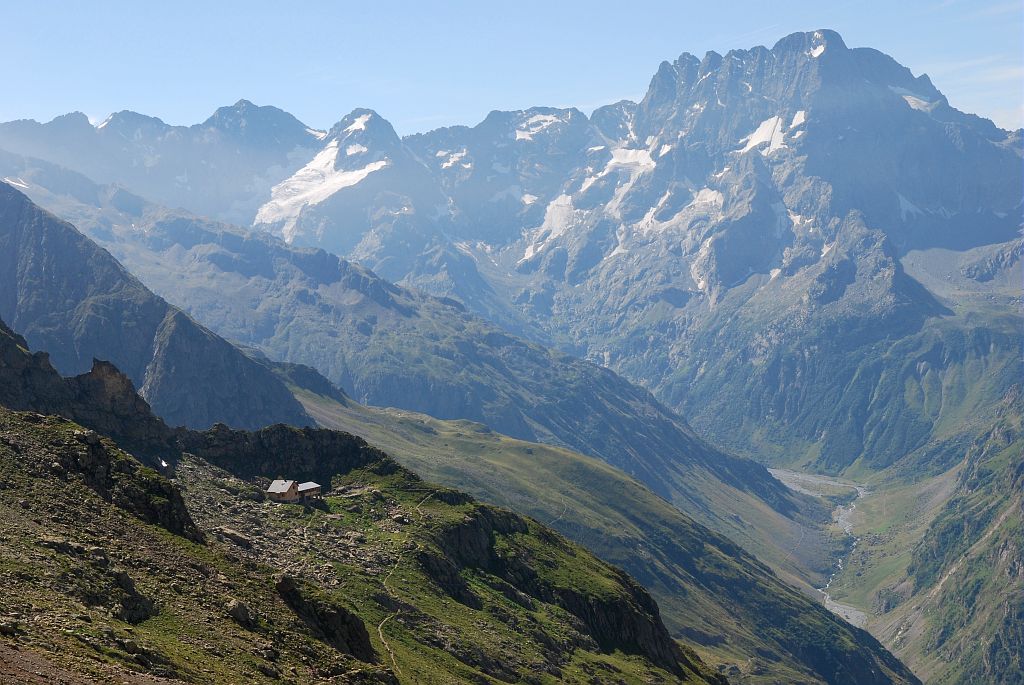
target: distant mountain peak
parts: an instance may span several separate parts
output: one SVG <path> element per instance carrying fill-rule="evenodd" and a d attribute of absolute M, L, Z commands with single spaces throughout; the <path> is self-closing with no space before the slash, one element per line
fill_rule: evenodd
<path fill-rule="evenodd" d="M 129 110 L 121 110 L 110 115 L 102 122 L 95 127 L 97 131 L 125 133 L 142 129 L 159 133 L 172 127 L 158 118 L 145 115 Z"/>
<path fill-rule="evenodd" d="M 349 138 L 365 138 L 381 143 L 386 141 L 390 144 L 396 144 L 401 141 L 390 123 L 374 110 L 366 108 L 356 108 L 346 115 L 331 128 L 326 137 L 331 138 L 335 137 L 343 141 Z"/>
<path fill-rule="evenodd" d="M 87 115 L 79 111 L 76 111 L 55 117 L 44 125 L 55 128 L 66 128 L 70 129 L 87 127 L 92 129 L 92 125 Z"/>
<path fill-rule="evenodd" d="M 323 138 L 323 133 L 310 128 L 289 113 L 276 107 L 267 105 L 260 106 L 246 99 L 240 99 L 233 105 L 218 108 L 199 128 L 214 129 L 252 145 L 260 145 L 270 140 L 288 145 L 310 147 Z"/>

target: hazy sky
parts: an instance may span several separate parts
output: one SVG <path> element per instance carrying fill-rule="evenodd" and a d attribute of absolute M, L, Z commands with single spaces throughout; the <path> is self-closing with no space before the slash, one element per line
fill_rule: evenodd
<path fill-rule="evenodd" d="M 660 61 L 687 51 L 695 54 L 771 44 L 792 32 L 828 27 L 840 31 L 849 47 L 870 46 L 886 52 L 918 74 L 928 73 L 953 106 L 988 117 L 1007 128 L 1024 126 L 1024 4 L 1019 0 L 930 0 L 901 2 L 684 1 L 520 0 L 498 4 L 484 0 L 440 2 L 312 2 L 98 0 L 94 2 L 0 2 L 0 72 L 4 82 L 0 119 L 34 118 L 42 121 L 76 109 L 99 121 L 115 110 L 129 109 L 159 117 L 171 124 L 197 124 L 219 107 L 242 98 L 287 109 L 309 125 L 325 129 L 357 106 L 373 107 L 405 134 L 457 123 L 476 124 L 492 109 L 515 109 L 536 105 L 575 106 L 587 112 L 604 103 L 641 98 Z"/>

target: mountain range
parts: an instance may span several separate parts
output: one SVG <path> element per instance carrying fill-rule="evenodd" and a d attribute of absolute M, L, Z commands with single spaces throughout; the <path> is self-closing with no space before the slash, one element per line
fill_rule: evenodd
<path fill-rule="evenodd" d="M 621 471 L 567 449 L 510 438 L 478 423 L 444 421 L 358 405 L 311 368 L 275 362 L 258 353 L 247 354 L 209 333 L 218 345 L 230 348 L 277 387 L 285 387 L 304 415 L 318 424 L 363 435 L 386 447 L 401 462 L 441 481 L 465 487 L 478 496 L 545 520 L 608 561 L 621 564 L 636 575 L 663 605 L 672 636 L 683 639 L 726 672 L 784 680 L 844 682 L 855 672 L 895 683 L 909 676 L 871 636 L 847 625 L 805 594 L 779 581 L 768 567 L 727 539 L 700 524 Z M 131 380 L 108 361 L 94 360 L 88 373 L 60 380 L 47 353 L 28 354 L 28 342 L 7 330 L 0 403 L 10 409 L 58 415 L 112 437 L 149 464 L 175 463 L 183 452 L 199 456 L 204 450 L 189 441 L 198 439 L 186 429 L 170 430 L 135 392 Z M 19 191 L 8 187 L 6 199 L 26 225 L 47 237 L 33 259 L 54 264 L 47 274 L 77 271 L 78 283 L 91 284 L 99 274 L 120 274 L 129 283 L 136 284 L 111 255 L 99 249 L 72 226 L 36 207 Z M 716 511 L 715 522 L 729 509 L 760 519 L 758 530 L 810 539 L 816 532 L 813 503 L 793 493 L 779 500 L 783 515 L 758 498 L 735 503 L 743 494 L 698 461 L 681 455 L 674 467 L 687 473 L 691 490 L 707 487 L 702 511 Z M 168 383 L 183 396 L 202 395 L 208 383 L 221 383 L 224 391 L 246 390 L 214 366 L 198 381 L 194 372 L 176 373 L 190 363 L 183 358 L 169 368 Z M 269 444 L 253 457 L 264 461 L 261 471 L 244 461 L 231 464 L 231 473 L 248 478 L 266 475 L 295 447 Z M 329 482 L 338 475 L 321 462 L 331 457 L 316 449 L 303 466 L 305 476 Z M 121 298 L 121 288 L 109 288 L 106 309 L 129 321 L 137 298 Z M 737 458 L 728 458 L 746 470 L 730 474 L 737 487 L 747 487 L 764 468 Z M 73 316 L 53 316 L 55 341 L 75 326 Z M 95 258 L 87 259 L 63 249 L 50 256 L 48 248 L 69 242 Z M 788 574 L 798 578 L 808 570 L 795 562 Z M 196 518 L 208 515 L 206 504 L 190 511 Z M 233 521 L 231 530 L 246 529 L 252 523 Z M 37 290 L 56 291 L 49 283 L 36 282 Z M 221 422 L 209 434 L 229 434 Z M 133 293 L 158 299 L 140 286 Z M 419 439 L 409 440 L 410 427 Z"/>
<path fill-rule="evenodd" d="M 0 148 L 74 168 L 100 182 L 115 182 L 163 204 L 238 223 L 237 205 L 253 208 L 241 219 L 299 246 L 319 246 L 362 263 L 384 278 L 447 297 L 520 335 L 596 361 L 645 386 L 717 441 L 744 453 L 838 472 L 861 458 L 879 468 L 930 440 L 944 417 L 929 415 L 896 395 L 876 359 L 898 342 L 958 313 L 958 298 L 920 286 L 927 273 L 907 273 L 915 255 L 951 250 L 964 255 L 966 273 L 973 263 L 1002 263 L 990 277 L 959 277 L 965 287 L 1001 301 L 1015 297 L 1006 269 L 1019 261 L 1021 136 L 954 109 L 931 83 L 874 49 L 848 48 L 838 34 L 824 30 L 786 36 L 773 47 L 682 57 L 660 66 L 642 102 L 617 102 L 592 113 L 546 108 L 493 113 L 477 126 L 445 128 L 401 139 L 375 111 L 356 109 L 323 135 L 273 109 L 241 102 L 186 130 L 122 112 L 96 128 L 71 115 L 43 125 L 25 121 L 0 125 Z M 204 198 L 215 186 L 198 183 L 190 194 L 165 179 L 231 164 L 248 164 L 235 178 L 264 177 L 273 169 L 291 170 L 277 185 L 216 190 L 224 206 L 214 207 Z M 997 333 L 987 357 L 1006 368 L 1013 364 L 1013 340 Z M 935 343 L 961 359 L 971 354 L 937 330 Z M 987 322 L 956 322 L 989 336 Z M 350 388 L 336 364 L 324 373 Z M 425 410 L 413 392 L 407 408 Z M 273 158 L 244 154 L 250 145 Z"/>
<path fill-rule="evenodd" d="M 310 423 L 302 409 L 280 381 L 233 346 L 197 324 L 183 312 L 154 295 L 107 253 L 70 225 L 40 209 L 9 184 L 0 184 L 0 291 L 0 316 L 21 328 L 33 343 L 53 350 L 52 359 L 57 368 L 70 375 L 87 371 L 98 357 L 121 366 L 156 410 L 171 423 L 206 427 L 217 422 L 250 428 L 281 421 L 303 426 Z"/>
<path fill-rule="evenodd" d="M 868 628 L 933 681 L 1019 682 L 1022 642 L 1012 620 L 1020 606 L 1019 499 L 1013 495 L 1021 457 L 1013 437 L 1021 415 L 1022 135 L 953 108 L 933 83 L 872 48 L 848 48 L 839 34 L 825 29 L 786 36 L 775 45 L 663 62 L 640 102 L 619 101 L 591 112 L 547 107 L 492 113 L 476 127 L 458 126 L 402 137 L 372 109 L 356 109 L 325 132 L 308 127 L 281 110 L 241 101 L 193 127 L 176 127 L 127 111 L 93 127 L 83 115 L 0 125 L 0 177 L 96 240 L 169 305 L 77 236 L 63 252 L 83 253 L 117 279 L 142 333 L 124 351 L 103 337 L 114 319 L 103 296 L 111 277 L 86 286 L 74 268 L 61 270 L 60 302 L 40 298 L 40 283 L 54 271 L 31 238 L 42 230 L 42 213 L 11 194 L 1 226 L 16 256 L 0 275 L 15 274 L 0 312 L 68 373 L 82 373 L 97 353 L 122 367 L 161 416 L 191 426 L 329 422 L 358 432 L 360 424 L 438 480 L 463 478 L 485 498 L 504 494 L 465 463 L 446 470 L 435 453 L 447 443 L 395 437 L 387 426 L 432 425 L 446 436 L 460 431 L 433 420 L 469 419 L 516 438 L 601 458 L 717 532 L 730 536 L 794 584 L 821 587 L 829 572 L 826 504 L 783 488 L 759 463 L 844 477 L 869 484 L 852 529 L 861 536 L 835 578 L 835 593 L 869 612 Z M 311 366 L 324 376 L 312 390 L 269 359 Z M 192 371 L 207 406 L 172 396 Z M 358 407 L 353 401 L 429 414 L 435 419 Z M 248 387 L 227 387 L 226 378 L 248 378 Z M 938 611 L 939 598 L 964 610 Z"/>

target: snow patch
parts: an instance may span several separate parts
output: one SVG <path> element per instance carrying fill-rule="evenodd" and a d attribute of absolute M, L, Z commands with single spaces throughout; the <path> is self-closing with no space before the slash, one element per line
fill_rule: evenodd
<path fill-rule="evenodd" d="M 391 163 L 386 159 L 376 161 L 356 170 L 340 170 L 335 168 L 339 151 L 339 140 L 335 138 L 305 166 L 289 178 L 273 187 L 271 191 L 271 199 L 258 210 L 254 224 L 266 224 L 285 222 L 280 232 L 288 242 L 294 239 L 297 221 L 303 208 L 323 202 L 341 189 L 358 184 L 372 173 L 384 168 Z"/>
<path fill-rule="evenodd" d="M 808 53 L 812 58 L 817 58 L 821 56 L 825 51 L 825 45 L 822 44 L 815 47 Z"/>
<path fill-rule="evenodd" d="M 366 129 L 366 124 L 372 116 L 369 114 L 364 114 L 356 118 L 349 126 L 344 129 L 345 134 L 357 131 L 362 131 Z"/>
<path fill-rule="evenodd" d="M 612 157 L 602 171 L 585 179 L 580 188 L 580 192 L 584 192 L 597 181 L 606 176 L 616 169 L 623 168 L 629 171 L 630 177 L 625 187 L 627 191 L 640 175 L 655 168 L 656 164 L 648 150 L 642 149 L 616 148 L 611 151 Z M 610 209 L 612 203 L 608 203 Z M 613 202 L 617 205 L 613 197 Z"/>
<path fill-rule="evenodd" d="M 607 174 L 617 168 L 622 168 L 628 170 L 629 174 L 627 181 L 617 187 L 611 199 L 606 206 L 606 211 L 613 216 L 619 216 L 619 209 L 625 197 L 640 177 L 644 174 L 654 169 L 656 165 L 649 151 L 644 149 L 635 149 L 620 148 L 612 150 L 612 158 L 601 175 Z"/>
<path fill-rule="evenodd" d="M 658 156 L 661 157 L 665 156 L 669 152 L 674 148 L 671 144 L 664 144 L 659 151 Z"/>
<path fill-rule="evenodd" d="M 515 140 L 532 140 L 533 136 L 554 124 L 563 121 L 559 117 L 552 115 L 539 114 L 531 117 L 525 121 L 522 128 L 516 130 L 515 135 Z"/>
<path fill-rule="evenodd" d="M 346 147 L 346 155 L 350 156 L 367 152 L 368 148 L 363 145 L 359 144 L 353 144 Z"/>
<path fill-rule="evenodd" d="M 478 262 L 479 260 L 474 252 L 468 242 L 463 241 L 459 241 L 454 243 L 454 247 L 459 251 L 473 259 L 473 260 Z"/>
<path fill-rule="evenodd" d="M 798 127 L 805 123 L 806 119 L 806 113 L 804 110 L 800 110 L 795 113 L 791 123 L 789 127 L 791 129 Z"/>
<path fill-rule="evenodd" d="M 593 175 L 585 178 L 581 185 L 579 192 L 585 192 L 597 181 L 604 176 L 606 172 L 602 172 L 601 174 Z"/>
<path fill-rule="evenodd" d="M 323 140 L 327 137 L 328 133 L 325 131 L 309 128 L 308 127 L 304 130 L 309 134 L 315 137 L 319 140 Z"/>
<path fill-rule="evenodd" d="M 708 205 L 712 205 L 720 210 L 724 203 L 724 196 L 720 191 L 704 187 L 694 195 L 692 202 L 687 206 Z"/>
<path fill-rule="evenodd" d="M 521 262 L 529 259 L 542 250 L 548 243 L 564 233 L 569 227 L 574 217 L 574 210 L 570 195 L 562 194 L 550 202 L 545 211 L 545 215 L 542 225 L 536 230 L 534 242 L 527 246 Z"/>
<path fill-rule="evenodd" d="M 930 113 L 938 103 L 930 101 L 920 95 L 901 87 L 891 86 L 887 87 L 894 93 L 901 96 L 904 100 L 911 108 L 916 110 Z"/>
<path fill-rule="evenodd" d="M 3 181 L 13 186 L 24 189 L 28 189 L 29 185 L 25 181 L 20 178 L 16 178 L 4 177 Z"/>
<path fill-rule="evenodd" d="M 446 161 L 442 164 L 442 168 L 445 169 L 451 168 L 461 161 L 467 154 L 467 150 L 464 149 L 456 153 L 451 154 Z M 465 164 L 462 165 L 465 167 Z"/>
<path fill-rule="evenodd" d="M 649 151 L 645 149 L 637 149 L 617 148 L 612 151 L 612 158 L 607 165 L 606 170 L 619 166 L 636 167 L 642 171 L 646 171 L 654 169 L 656 165 Z"/>
<path fill-rule="evenodd" d="M 781 116 L 774 116 L 763 121 L 754 132 L 738 142 L 746 144 L 739 152 L 743 154 L 757 147 L 767 143 L 768 147 L 760 151 L 766 156 L 778 150 L 786 147 L 783 131 L 783 122 Z"/>
<path fill-rule="evenodd" d="M 521 196 L 521 200 L 524 205 L 532 205 L 537 201 L 538 197 L 534 195 L 526 193 Z"/>

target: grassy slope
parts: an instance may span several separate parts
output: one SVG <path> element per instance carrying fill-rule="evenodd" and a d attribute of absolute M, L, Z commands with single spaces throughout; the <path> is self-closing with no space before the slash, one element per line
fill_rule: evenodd
<path fill-rule="evenodd" d="M 1024 459 L 1019 437 L 1022 406 L 1019 390 L 1008 386 L 1021 378 L 1019 306 L 1021 263 L 996 271 L 993 280 L 981 282 L 965 277 L 963 267 L 988 256 L 995 248 L 984 247 L 962 253 L 939 249 L 907 254 L 901 261 L 909 273 L 942 299 L 953 315 L 932 320 L 919 332 L 896 343 L 881 360 L 899 360 L 878 386 L 883 394 L 902 395 L 889 406 L 903 406 L 903 415 L 919 416 L 919 425 L 906 431 L 928 436 L 922 444 L 907 443 L 907 452 L 858 459 L 843 475 L 870 483 L 871 493 L 858 503 L 854 533 L 861 541 L 832 587 L 832 597 L 868 612 L 870 630 L 930 682 L 1021 682 L 1023 638 L 1016 627 L 1024 602 L 1024 581 L 1013 565 L 1020 557 L 1020 502 L 1011 491 Z M 901 425 L 898 419 L 877 421 L 864 432 Z M 896 462 L 881 472 L 877 466 Z"/>
<path fill-rule="evenodd" d="M 181 473 L 189 507 L 214 502 L 222 506 L 195 512 L 199 525 L 234 523 L 232 535 L 251 534 L 250 549 L 206 527 L 207 543 L 195 542 L 138 519 L 86 485 L 73 467 L 83 450 L 77 425 L 63 420 L 0 411 L 2 489 L 19 495 L 0 498 L 2 548 L 0 615 L 20 632 L 16 643 L 76 672 L 119 683 L 127 671 L 141 671 L 196 683 L 322 682 L 391 682 L 392 671 L 405 683 L 495 682 L 482 672 L 506 668 L 537 683 L 590 682 L 596 677 L 631 683 L 699 681 L 699 668 L 676 677 L 638 656 L 600 650 L 572 616 L 555 603 L 522 596 L 481 569 L 465 569 L 463 575 L 482 606 L 474 609 L 447 598 L 410 552 L 436 547 L 435 537 L 482 508 L 459 494 L 430 486 L 409 473 L 382 463 L 347 473 L 337 483 L 357 491 L 352 497 L 328 499 L 330 512 L 260 502 L 257 484 L 242 481 L 197 459 L 187 459 Z M 537 572 L 540 586 L 581 594 L 597 604 L 622 601 L 624 588 L 619 572 L 531 523 L 516 533 L 494 536 L 500 554 L 523 559 Z M 325 605 L 355 612 L 366 624 L 377 663 L 368 663 L 328 646 L 311 625 L 290 609 L 275 586 L 282 570 L 299 579 L 306 595 Z M 143 478 L 163 479 L 105 441 L 100 451 L 111 457 L 124 491 L 137 493 Z M 119 614 L 118 598 L 131 592 L 153 602 L 153 610 L 131 618 Z M 247 605 L 255 623 L 247 629 L 227 614 L 232 599 Z M 400 606 L 403 612 L 382 630 L 387 646 L 374 626 Z M 394 510 L 422 522 L 401 527 L 391 517 Z M 395 568 L 395 583 L 382 584 L 383 572 Z M 438 494 L 437 499 L 423 501 L 424 488 Z"/>
<path fill-rule="evenodd" d="M 708 661 L 738 665 L 731 675 L 745 682 L 796 682 L 818 678 L 806 668 L 794 668 L 793 654 L 805 648 L 841 653 L 862 648 L 864 635 L 837 620 L 815 602 L 775 579 L 765 567 L 724 539 L 702 527 L 633 480 L 597 460 L 562 449 L 513 439 L 493 432 L 480 424 L 464 421 L 442 421 L 411 412 L 366 407 L 350 401 L 343 403 L 296 388 L 297 397 L 322 425 L 359 434 L 433 481 L 455 484 L 481 498 L 536 517 L 611 562 L 626 569 L 652 592 L 658 601 L 667 625 L 678 635 L 701 644 L 700 652 Z M 805 653 L 800 657 L 810 662 L 816 658 Z"/>
<path fill-rule="evenodd" d="M 998 418 L 965 449 L 961 460 L 948 469 L 929 477 L 911 463 L 929 456 L 915 453 L 874 479 L 871 493 L 859 502 L 853 521 L 860 542 L 832 587 L 833 598 L 866 611 L 870 618 L 868 628 L 902 657 L 922 678 L 935 683 L 979 682 L 1022 683 L 1024 643 L 1019 627 L 1024 610 L 1024 576 L 1022 569 L 1022 496 L 1024 460 L 1019 393 L 1011 392 L 1001 405 Z"/>
<path fill-rule="evenodd" d="M 282 653 L 277 663 L 290 673 L 307 673 L 335 662 L 348 670 L 359 665 L 305 635 L 273 594 L 270 568 L 249 569 L 237 561 L 223 545 L 205 546 L 144 522 L 108 502 L 75 478 L 62 478 L 47 468 L 75 447 L 76 425 L 56 418 L 33 423 L 0 408 L 0 429 L 5 443 L 0 448 L 4 491 L 18 496 L 0 498 L 0 513 L 3 554 L 0 576 L 6 590 L 0 603 L 0 611 L 20 630 L 19 646 L 41 652 L 78 673 L 93 675 L 102 682 L 120 682 L 121 672 L 135 670 L 187 681 L 211 683 L 237 682 L 240 676 L 253 683 L 272 682 L 257 666 L 274 664 L 256 654 L 269 643 L 269 637 L 243 630 L 225 614 L 230 599 L 239 599 L 261 614 L 285 617 L 276 623 L 275 648 Z M 156 602 L 160 613 L 141 622 L 123 620 L 115 615 L 113 574 L 123 572 L 140 594 Z M 129 456 L 115 453 L 115 460 L 134 461 Z M 309 666 L 302 665 L 299 654 L 308 654 Z M 64 551 L 56 548 L 57 540 L 68 543 Z"/>
<path fill-rule="evenodd" d="M 566 506 L 576 514 L 560 517 L 576 523 L 578 531 L 563 523 L 560 530 L 585 545 L 615 526 L 599 523 L 608 520 L 606 511 L 591 512 L 593 493 L 631 487 L 631 492 L 644 491 L 644 497 L 658 499 L 661 517 L 666 513 L 665 501 L 621 471 L 573 450 L 511 438 L 472 421 L 440 420 L 420 413 L 391 408 L 370 407 L 350 401 L 344 404 L 293 386 L 293 390 L 307 412 L 322 425 L 358 434 L 409 463 L 410 467 L 433 479 L 473 490 L 490 499 L 543 520 L 556 519 Z M 695 469 L 685 489 L 702 491 L 702 502 L 671 499 L 672 504 L 692 518 L 734 540 L 764 562 L 789 583 L 808 590 L 820 583 L 827 573 L 831 542 L 815 522 L 800 516 L 788 518 L 756 498 L 728 486 Z M 632 526 L 647 520 L 636 515 Z M 577 479 L 584 473 L 589 475 L 582 483 Z M 590 481 L 601 474 L 599 482 Z"/>

